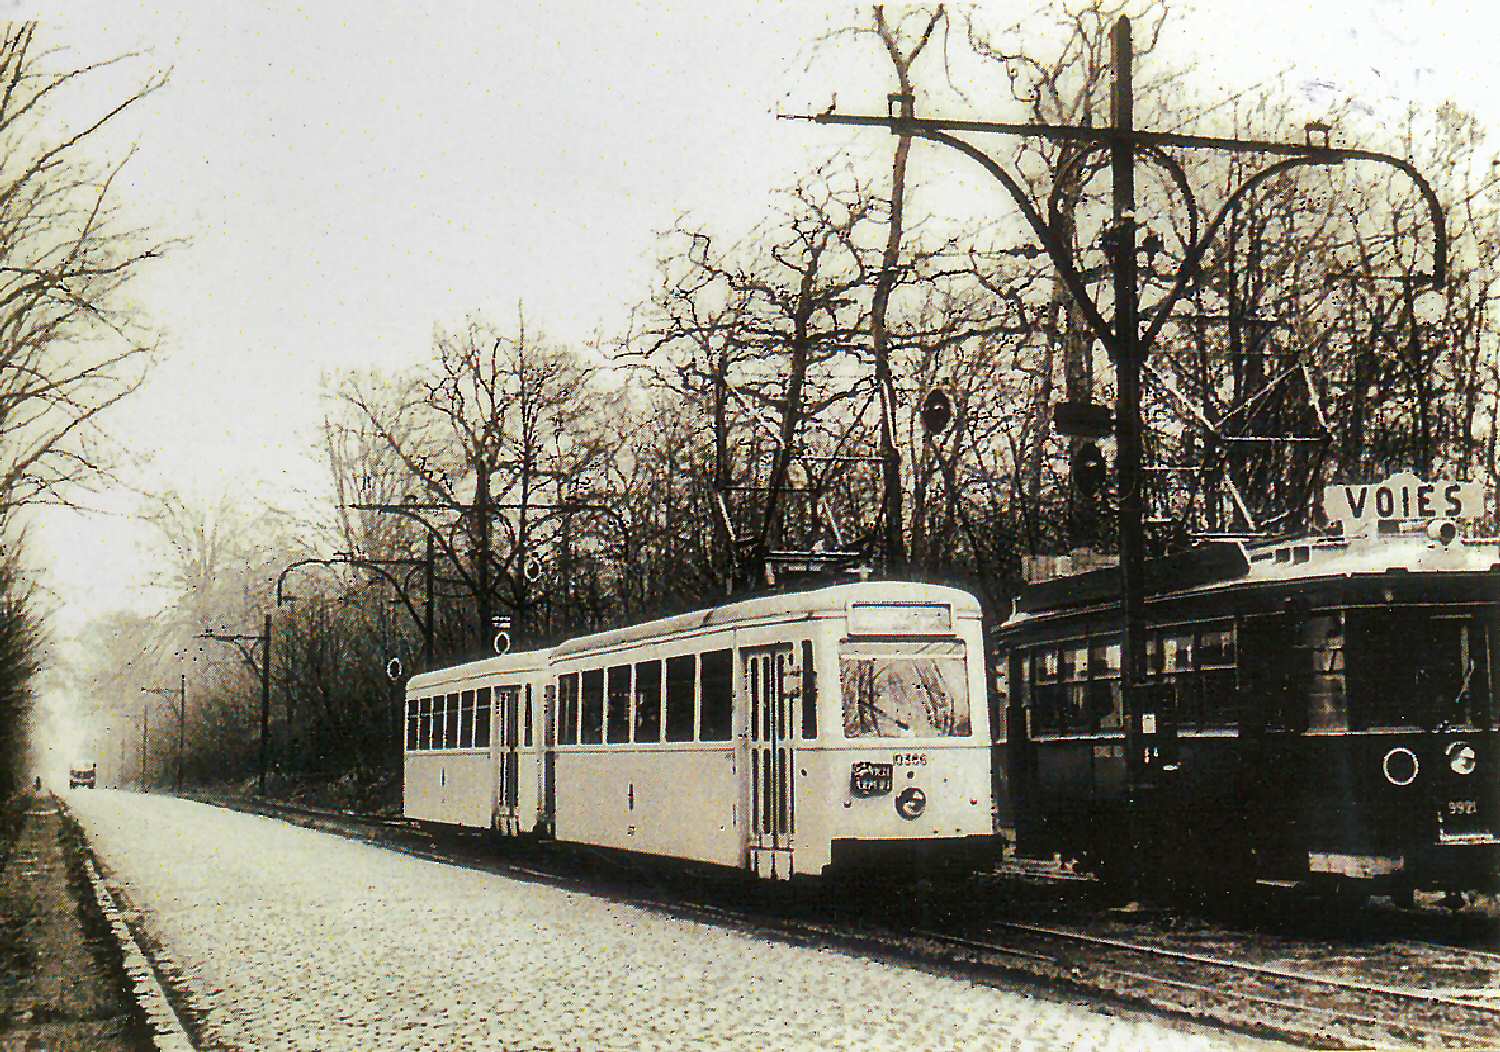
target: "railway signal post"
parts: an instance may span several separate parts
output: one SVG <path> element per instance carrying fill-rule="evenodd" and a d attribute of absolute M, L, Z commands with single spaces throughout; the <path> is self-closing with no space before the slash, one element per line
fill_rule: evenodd
<path fill-rule="evenodd" d="M 1365 161 L 1393 166 L 1412 180 L 1427 205 L 1433 230 L 1432 271 L 1414 283 L 1440 287 L 1446 279 L 1447 247 L 1444 214 L 1432 188 L 1410 162 L 1382 152 L 1328 147 L 1325 127 L 1308 129 L 1309 143 L 1300 144 L 1136 130 L 1133 118 L 1133 50 L 1130 20 L 1122 15 L 1111 29 L 1112 92 L 1110 125 L 1099 127 L 917 118 L 911 94 L 893 93 L 885 116 L 826 113 L 797 117 L 821 124 L 881 127 L 898 136 L 920 138 L 955 149 L 977 163 L 1006 188 L 1048 255 L 1089 332 L 1106 347 L 1117 373 L 1117 398 L 1114 415 L 1120 590 L 1123 619 L 1122 676 L 1132 816 L 1139 810 L 1136 797 L 1149 788 L 1152 713 L 1146 712 L 1144 635 L 1144 504 L 1142 459 L 1141 374 L 1154 341 L 1188 288 L 1223 222 L 1258 186 L 1293 169 Z M 1070 146 L 1053 183 L 1075 181 L 1092 158 L 1107 155 L 1113 188 L 1112 223 L 1104 243 L 1113 276 L 1114 318 L 1107 321 L 1087 289 L 1087 275 L 1062 232 L 1072 226 L 1072 210 L 1054 192 L 1045 207 L 1026 192 L 1020 178 L 983 150 L 954 134 L 966 132 L 1045 139 Z M 1135 174 L 1138 157 L 1163 169 L 1188 205 L 1189 231 L 1180 265 L 1170 279 L 1170 290 L 1152 308 L 1145 332 L 1140 325 Z M 1198 206 L 1187 175 L 1171 150 L 1197 150 L 1257 154 L 1283 158 L 1250 175 L 1228 195 L 1211 220 L 1200 229 Z M 1311 142 L 1315 130 L 1324 134 L 1319 144 Z"/>

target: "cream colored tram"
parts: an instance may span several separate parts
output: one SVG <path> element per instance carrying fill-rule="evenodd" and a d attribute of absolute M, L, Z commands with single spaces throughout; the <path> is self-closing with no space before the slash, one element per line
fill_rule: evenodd
<path fill-rule="evenodd" d="M 509 836 L 535 832 L 541 808 L 541 704 L 549 674 L 546 650 L 494 657 L 415 676 L 407 683 L 404 716 L 404 815 L 419 821 L 496 830 Z"/>
<path fill-rule="evenodd" d="M 548 741 L 541 821 L 554 829 L 557 839 L 749 870 L 760 877 L 781 878 L 863 865 L 879 868 L 933 867 L 947 861 L 982 864 L 993 849 L 988 715 L 979 605 L 971 595 L 952 588 L 904 582 L 865 582 L 756 598 L 567 641 L 550 652 L 554 720 Z"/>

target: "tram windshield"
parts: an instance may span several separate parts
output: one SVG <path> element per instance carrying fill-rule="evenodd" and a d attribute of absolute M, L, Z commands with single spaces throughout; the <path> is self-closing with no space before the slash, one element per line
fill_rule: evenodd
<path fill-rule="evenodd" d="M 972 732 L 964 643 L 955 639 L 942 641 L 844 642 L 840 652 L 840 678 L 845 738 L 895 738 L 968 737 Z"/>
<path fill-rule="evenodd" d="M 1482 615 L 1452 608 L 1398 608 L 1351 611 L 1351 664 L 1363 671 L 1359 678 L 1366 686 L 1354 700 L 1352 717 L 1365 727 L 1488 726 L 1491 714 L 1489 645 Z"/>

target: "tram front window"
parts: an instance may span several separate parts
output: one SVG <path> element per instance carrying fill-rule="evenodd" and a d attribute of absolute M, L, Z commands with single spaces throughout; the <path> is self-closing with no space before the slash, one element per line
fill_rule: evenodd
<path fill-rule="evenodd" d="M 1352 663 L 1363 666 L 1364 697 L 1357 699 L 1355 710 L 1361 724 L 1368 727 L 1488 726 L 1491 710 L 1488 642 L 1483 619 L 1473 613 L 1427 609 L 1366 610 L 1360 618 Z"/>
<path fill-rule="evenodd" d="M 930 642 L 845 642 L 840 650 L 840 678 L 845 738 L 899 738 L 966 737 L 972 733 L 964 644 L 959 641 Z"/>

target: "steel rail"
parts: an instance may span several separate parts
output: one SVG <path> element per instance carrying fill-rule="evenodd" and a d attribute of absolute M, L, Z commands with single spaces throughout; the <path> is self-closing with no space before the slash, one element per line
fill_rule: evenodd
<path fill-rule="evenodd" d="M 1105 936 L 1098 936 L 1066 929 L 1015 922 L 996 922 L 994 926 L 1063 938 L 1085 943 L 1208 966 L 1234 970 L 1282 979 L 1398 998 L 1414 999 L 1470 1010 L 1477 1008 L 1500 1016 L 1500 1007 L 1477 1006 L 1413 988 L 1402 988 L 1297 972 L 1288 969 L 1162 947 L 1156 947 Z"/>

